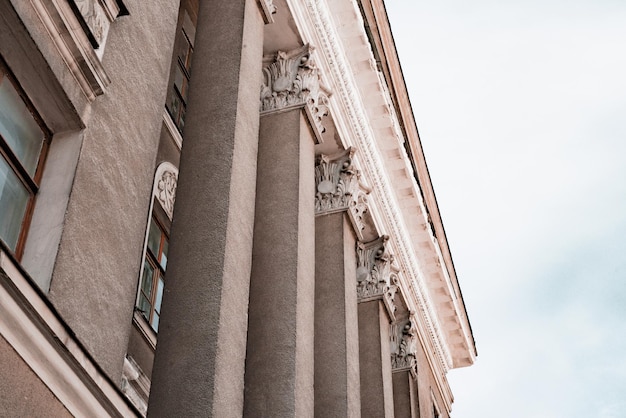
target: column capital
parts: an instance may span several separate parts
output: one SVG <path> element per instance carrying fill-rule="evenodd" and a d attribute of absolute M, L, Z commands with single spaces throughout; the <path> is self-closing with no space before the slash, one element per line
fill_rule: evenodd
<path fill-rule="evenodd" d="M 323 142 L 322 135 L 325 131 L 322 121 L 324 117 L 329 115 L 329 101 L 330 91 L 322 85 L 319 70 L 312 56 L 314 49 L 309 43 L 289 52 L 281 51 L 265 56 L 263 60 L 263 82 L 260 95 L 261 105 L 261 114 L 284 111 L 300 107 L 304 107 L 318 142 Z"/>
<path fill-rule="evenodd" d="M 364 217 L 368 210 L 368 194 L 372 190 L 361 181 L 361 173 L 353 166 L 352 159 L 356 151 L 352 146 L 343 152 L 332 156 L 321 154 L 316 157 L 315 177 L 316 183 L 315 210 L 317 216 L 343 211 L 348 211 L 351 222 L 358 238 L 363 240 L 363 232 L 366 226 Z"/>
<path fill-rule="evenodd" d="M 409 318 L 405 318 L 398 320 L 391 324 L 391 330 L 390 334 L 391 344 L 391 362 L 393 371 L 409 370 L 415 377 L 417 373 L 417 362 L 416 358 L 417 344 L 417 332 L 416 323 L 412 314 Z"/>
<path fill-rule="evenodd" d="M 356 272 L 357 280 L 357 294 L 359 302 L 364 302 L 376 299 L 382 299 L 386 307 L 391 320 L 395 322 L 395 314 L 396 310 L 395 299 L 397 293 L 399 289 L 399 280 L 398 276 L 399 270 L 393 263 L 394 257 L 389 250 L 389 236 L 385 235 L 375 240 L 367 243 L 357 242 L 357 268 Z"/>

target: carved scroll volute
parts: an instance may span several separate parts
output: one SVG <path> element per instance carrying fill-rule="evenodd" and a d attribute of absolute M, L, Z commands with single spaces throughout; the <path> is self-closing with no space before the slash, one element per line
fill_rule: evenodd
<path fill-rule="evenodd" d="M 172 219 L 174 205 L 177 185 L 177 175 L 174 171 L 165 170 L 157 181 L 157 184 L 155 194 L 158 200 L 169 218 Z"/>
<path fill-rule="evenodd" d="M 417 331 L 414 319 L 412 315 L 409 319 L 402 320 L 395 322 L 391 325 L 391 361 L 393 370 L 411 370 L 415 375 L 417 372 L 417 360 L 416 356 L 417 344 Z"/>
<path fill-rule="evenodd" d="M 357 293 L 359 302 L 363 302 L 376 299 L 382 299 L 384 302 L 391 319 L 394 320 L 396 308 L 394 302 L 395 296 L 398 289 L 398 270 L 393 264 L 394 256 L 389 252 L 388 245 L 389 237 L 385 235 L 378 239 L 368 243 L 357 242 Z"/>
<path fill-rule="evenodd" d="M 315 209 L 317 216 L 342 211 L 349 211 L 350 218 L 358 238 L 362 239 L 365 227 L 364 216 L 368 209 L 367 195 L 370 193 L 371 189 L 362 183 L 360 172 L 353 167 L 352 159 L 356 151 L 351 147 L 339 154 L 331 157 L 322 154 L 317 157 L 315 172 L 316 186 Z"/>
<path fill-rule="evenodd" d="M 323 118 L 329 114 L 329 100 L 330 92 L 322 86 L 319 69 L 311 56 L 314 48 L 308 44 L 302 47 L 288 52 L 280 51 L 270 56 L 265 56 L 263 72 L 264 80 L 261 90 L 260 98 L 261 102 L 261 114 L 286 110 L 298 107 L 304 107 L 319 144 L 323 142 L 322 133 L 326 131 L 322 123 Z"/>

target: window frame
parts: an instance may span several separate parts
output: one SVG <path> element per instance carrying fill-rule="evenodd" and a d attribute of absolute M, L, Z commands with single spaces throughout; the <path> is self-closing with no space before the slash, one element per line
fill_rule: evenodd
<path fill-rule="evenodd" d="M 5 247 L 9 249 L 18 261 L 22 259 L 29 227 L 31 222 L 37 195 L 40 187 L 41 180 L 43 176 L 43 170 L 52 138 L 52 133 L 48 128 L 40 115 L 24 90 L 8 66 L 0 55 L 0 83 L 8 81 L 14 89 L 37 124 L 42 133 L 42 142 L 37 159 L 34 173 L 32 176 L 24 166 L 19 158 L 11 148 L 7 140 L 0 135 L 0 158 L 3 158 L 29 195 L 24 212 L 20 229 L 15 248 L 13 248 L 0 237 Z"/>
<path fill-rule="evenodd" d="M 155 306 L 158 298 L 158 290 L 159 280 L 163 280 L 163 288 L 164 290 L 166 279 L 166 268 L 163 268 L 160 258 L 162 253 L 165 242 L 169 242 L 169 222 L 166 222 L 167 217 L 164 212 L 157 200 L 153 197 L 153 208 L 150 219 L 148 223 L 144 248 L 144 254 L 140 270 L 139 282 L 135 305 L 135 309 L 153 332 L 158 334 L 158 324 L 156 330 L 152 325 L 155 313 L 160 317 L 161 312 L 156 310 Z M 158 255 L 155 255 L 149 247 L 149 241 L 151 226 L 154 222 L 160 233 L 159 242 Z M 151 293 L 148 298 L 143 289 L 144 280 L 146 279 L 144 275 L 146 262 L 152 269 L 152 282 L 150 287 Z M 148 302 L 150 306 L 150 310 L 147 317 L 141 307 L 141 301 L 142 295 Z M 161 301 L 162 303 L 163 290 L 161 293 Z"/>
<path fill-rule="evenodd" d="M 181 5 L 174 46 L 173 56 L 170 68 L 170 79 L 168 83 L 168 89 L 165 107 L 175 126 L 180 133 L 183 131 L 191 76 L 191 68 L 194 52 L 195 32 L 196 26 L 191 15 L 195 15 L 189 8 L 191 4 Z M 180 73 L 182 77 L 182 84 L 180 89 L 176 86 L 177 76 Z M 178 105 L 176 108 L 171 104 L 178 100 Z M 180 56 L 179 52 L 184 52 L 184 56 Z"/>
<path fill-rule="evenodd" d="M 175 165 L 168 161 L 162 161 L 156 168 L 153 180 L 152 191 L 148 214 L 145 224 L 145 231 L 143 244 L 141 261 L 139 265 L 138 277 L 134 309 L 133 322 L 153 348 L 156 348 L 157 332 L 153 329 L 149 320 L 143 315 L 140 305 L 140 299 L 142 291 L 144 268 L 145 261 L 150 257 L 148 245 L 151 224 L 155 218 L 158 225 L 169 241 L 173 210 L 175 199 L 175 190 L 178 177 L 178 169 Z M 164 189 L 169 190 L 167 186 L 162 184 L 166 176 L 168 172 L 173 176 L 174 186 L 174 194 L 163 193 Z M 167 269 L 163 269 L 163 282 L 165 287 Z M 162 241 L 159 246 L 161 249 Z"/>

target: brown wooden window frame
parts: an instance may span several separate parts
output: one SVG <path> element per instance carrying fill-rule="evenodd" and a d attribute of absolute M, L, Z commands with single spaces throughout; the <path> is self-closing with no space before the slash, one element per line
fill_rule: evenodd
<path fill-rule="evenodd" d="M 148 324 L 155 333 L 158 332 L 158 327 L 160 320 L 160 311 L 165 283 L 166 277 L 167 253 L 164 246 L 169 245 L 169 235 L 167 226 L 160 220 L 155 208 L 149 222 L 147 233 L 145 255 L 143 260 L 135 309 L 139 311 Z M 159 230 L 159 235 L 158 254 L 154 254 L 149 243 L 152 224 Z M 152 271 L 150 279 L 151 281 L 149 288 L 151 294 L 146 294 L 145 284 L 147 280 L 146 271 L 146 264 L 150 267 Z M 142 296 L 148 304 L 149 311 L 146 311 L 142 303 Z M 164 267 L 162 257 L 165 252 L 165 265 Z M 155 325 L 154 323 L 155 317 L 159 318 Z M 163 283 L 159 290 L 159 282 Z M 159 203 L 155 202 L 155 206 Z"/>
<path fill-rule="evenodd" d="M 194 47 L 195 27 L 192 27 L 194 33 L 189 33 L 185 28 L 185 18 L 189 19 L 188 15 L 185 9 L 180 10 L 184 14 L 180 25 L 177 29 L 177 33 L 175 43 L 175 57 L 171 74 L 170 87 L 168 93 L 168 99 L 166 105 L 167 110 L 178 130 L 182 133 L 184 126 L 184 122 L 187 106 L 187 102 L 190 78 L 191 78 L 191 65 Z M 176 85 L 180 81 L 180 86 Z M 178 81 L 179 75 L 181 79 Z"/>
<path fill-rule="evenodd" d="M 0 58 L 0 84 L 6 81 L 9 81 L 41 130 L 42 134 L 42 144 L 39 153 L 35 170 L 32 176 L 11 148 L 7 140 L 0 133 L 0 157 L 6 161 L 11 170 L 16 176 L 29 195 L 22 219 L 20 230 L 15 248 L 13 248 L 0 237 L 3 246 L 8 248 L 19 262 L 22 257 L 26 240 L 34 209 L 36 197 L 39 190 L 43 169 L 52 137 L 52 133 L 48 128 L 17 80 L 1 57 Z"/>

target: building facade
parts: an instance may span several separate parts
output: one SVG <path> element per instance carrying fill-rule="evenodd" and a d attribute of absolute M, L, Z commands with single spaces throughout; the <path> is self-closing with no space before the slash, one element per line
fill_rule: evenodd
<path fill-rule="evenodd" d="M 382 0 L 150 0 L 0 0 L 0 395 L 0 416 L 62 416 L 369 417 L 450 417 L 453 398 L 446 376 L 449 369 L 471 365 L 476 357 L 475 346 Z"/>

